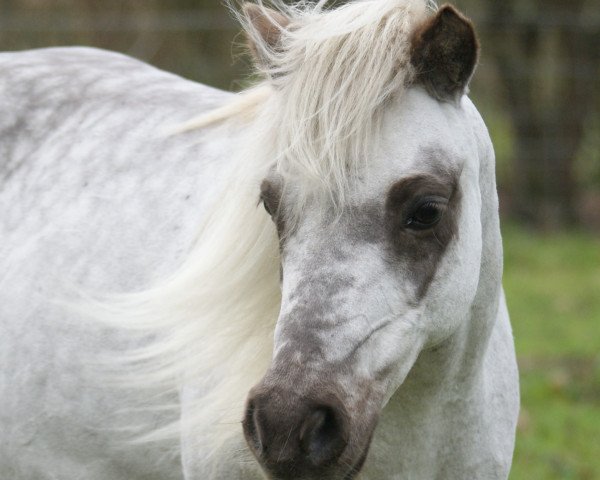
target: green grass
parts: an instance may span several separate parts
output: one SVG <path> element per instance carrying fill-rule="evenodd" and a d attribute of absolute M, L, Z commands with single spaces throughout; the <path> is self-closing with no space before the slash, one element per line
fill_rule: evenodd
<path fill-rule="evenodd" d="M 600 479 L 600 239 L 581 233 L 564 233 L 547 236 L 508 226 L 503 231 L 505 250 L 505 288 L 514 331 L 521 374 L 522 408 L 511 480 Z"/>

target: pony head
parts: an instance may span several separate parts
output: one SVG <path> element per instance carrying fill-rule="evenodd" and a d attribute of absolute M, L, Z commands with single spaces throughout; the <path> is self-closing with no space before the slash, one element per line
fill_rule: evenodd
<path fill-rule="evenodd" d="M 261 112 L 272 134 L 270 168 L 262 181 L 260 197 L 279 237 L 281 265 L 281 308 L 275 329 L 273 358 L 265 376 L 249 393 L 243 424 L 247 444 L 267 474 L 274 479 L 351 479 L 361 470 L 383 408 L 406 380 L 420 355 L 441 345 L 466 326 L 481 281 L 482 249 L 483 209 L 494 218 L 495 197 L 482 202 L 479 165 L 493 156 L 482 122 L 465 93 L 477 61 L 478 45 L 471 23 L 450 5 L 431 12 L 422 0 L 366 0 L 327 11 L 320 2 L 310 7 L 280 7 L 278 12 L 259 5 L 245 6 L 246 27 L 257 63 L 272 91 Z M 432 379 L 453 366 L 441 364 Z M 500 267 L 496 262 L 491 275 L 498 281 Z"/>

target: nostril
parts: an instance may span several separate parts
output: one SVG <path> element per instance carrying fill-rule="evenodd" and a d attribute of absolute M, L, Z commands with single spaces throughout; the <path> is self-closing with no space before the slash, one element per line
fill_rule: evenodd
<path fill-rule="evenodd" d="M 243 427 L 247 440 L 254 448 L 258 454 L 262 454 L 263 448 L 261 439 L 258 415 L 258 409 L 255 400 L 249 400 L 247 406 L 243 423 Z"/>
<path fill-rule="evenodd" d="M 343 420 L 340 416 L 333 408 L 326 406 L 320 406 L 311 411 L 305 419 L 300 431 L 300 440 L 301 446 L 311 462 L 316 466 L 321 466 L 332 461 L 337 459 L 341 454 L 346 445 L 345 433 L 343 427 Z"/>

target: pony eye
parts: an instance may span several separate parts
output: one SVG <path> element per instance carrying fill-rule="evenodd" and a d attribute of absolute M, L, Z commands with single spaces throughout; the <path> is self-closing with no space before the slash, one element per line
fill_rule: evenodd
<path fill-rule="evenodd" d="M 259 203 L 262 203 L 263 206 L 268 215 L 273 218 L 278 215 L 278 209 L 280 194 L 277 188 L 273 184 L 266 180 L 263 180 L 260 189 Z"/>
<path fill-rule="evenodd" d="M 416 230 L 423 230 L 431 228 L 437 224 L 441 219 L 447 207 L 447 203 L 445 200 L 434 198 L 436 199 L 426 199 L 422 202 L 418 203 L 406 220 L 405 225 L 407 227 Z"/>
<path fill-rule="evenodd" d="M 268 214 L 270 216 L 272 216 L 272 213 L 268 204 L 265 200 L 266 199 L 261 199 L 261 202 L 265 210 Z"/>

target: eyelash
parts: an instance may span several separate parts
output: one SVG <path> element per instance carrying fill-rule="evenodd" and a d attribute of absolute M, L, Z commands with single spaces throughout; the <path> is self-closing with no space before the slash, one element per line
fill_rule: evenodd
<path fill-rule="evenodd" d="M 411 209 L 404 222 L 405 227 L 414 230 L 426 230 L 432 228 L 439 223 L 445 213 L 447 206 L 447 200 L 441 197 L 430 197 L 421 200 Z M 435 210 L 434 214 L 431 218 L 427 218 L 427 214 L 432 212 L 425 212 L 425 210 Z M 419 213 L 425 217 L 419 218 Z"/>

